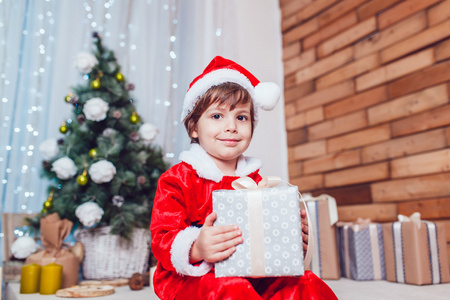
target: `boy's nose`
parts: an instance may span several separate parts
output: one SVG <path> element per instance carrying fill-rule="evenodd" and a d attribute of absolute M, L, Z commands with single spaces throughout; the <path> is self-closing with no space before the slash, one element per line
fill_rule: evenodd
<path fill-rule="evenodd" d="M 228 120 L 225 128 L 227 132 L 235 132 L 237 131 L 237 127 L 236 122 L 233 118 L 233 120 Z"/>

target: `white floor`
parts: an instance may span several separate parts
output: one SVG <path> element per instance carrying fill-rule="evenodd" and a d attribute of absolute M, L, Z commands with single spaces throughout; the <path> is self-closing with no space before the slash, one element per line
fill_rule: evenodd
<path fill-rule="evenodd" d="M 445 284 L 433 285 L 419 286 L 395 283 L 384 281 L 355 281 L 343 278 L 339 280 L 326 280 L 326 282 L 332 289 L 340 300 L 378 300 L 383 299 L 401 300 L 405 299 L 410 300 L 446 300 L 450 299 L 450 283 Z M 127 285 L 116 289 L 116 294 L 106 297 L 90 298 L 92 299 L 115 300 L 131 298 L 135 300 L 158 300 L 152 289 L 147 287 L 143 290 L 139 291 L 131 291 Z M 38 294 L 19 294 L 19 283 L 7 285 L 6 292 L 6 300 L 17 300 L 62 299 L 55 296 L 42 296 Z"/>
<path fill-rule="evenodd" d="M 434 285 L 428 285 L 420 286 L 382 281 L 356 281 L 344 278 L 337 280 L 326 280 L 326 283 L 332 288 L 339 300 L 375 300 L 386 299 L 401 300 L 405 299 L 410 300 L 446 300 L 450 299 L 450 283 Z"/>
<path fill-rule="evenodd" d="M 325 281 L 335 293 L 339 300 L 393 300 L 401 300 L 405 299 L 410 300 L 450 300 L 450 283 L 444 284 L 418 286 L 406 284 L 394 283 L 386 281 L 356 281 L 344 278 L 337 280 L 327 280 Z M 152 291 L 148 300 L 156 300 L 158 299 Z"/>

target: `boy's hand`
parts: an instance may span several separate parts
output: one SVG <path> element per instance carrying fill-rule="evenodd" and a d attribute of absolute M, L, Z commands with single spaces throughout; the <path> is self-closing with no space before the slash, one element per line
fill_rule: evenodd
<path fill-rule="evenodd" d="M 220 226 L 212 226 L 217 216 L 215 211 L 206 217 L 205 222 L 196 241 L 194 243 L 191 249 L 190 258 L 190 263 L 194 263 L 203 260 L 209 263 L 214 263 L 227 258 L 236 251 L 235 246 L 243 242 L 242 233 L 236 225 Z"/>
<path fill-rule="evenodd" d="M 302 235 L 303 245 L 303 253 L 305 257 L 307 249 L 308 247 L 308 242 L 309 238 L 308 233 L 309 235 L 309 230 L 308 221 L 306 217 L 306 210 L 302 210 L 300 211 L 301 217 Z"/>

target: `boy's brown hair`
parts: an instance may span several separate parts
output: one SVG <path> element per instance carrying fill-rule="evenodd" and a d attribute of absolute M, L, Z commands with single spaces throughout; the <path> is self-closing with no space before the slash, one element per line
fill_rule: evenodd
<path fill-rule="evenodd" d="M 220 105 L 224 105 L 229 106 L 230 110 L 234 110 L 239 105 L 244 105 L 250 102 L 251 103 L 250 112 L 252 131 L 253 132 L 255 120 L 254 104 L 251 96 L 247 90 L 239 84 L 230 82 L 226 82 L 219 85 L 213 86 L 209 89 L 200 97 L 192 111 L 188 114 L 184 120 L 184 124 L 192 143 L 198 143 L 198 138 L 192 138 L 192 134 L 198 121 L 203 113 L 213 104 L 217 103 Z"/>

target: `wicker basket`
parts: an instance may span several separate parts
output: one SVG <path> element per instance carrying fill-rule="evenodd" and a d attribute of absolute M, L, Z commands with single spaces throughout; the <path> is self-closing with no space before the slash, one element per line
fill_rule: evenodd
<path fill-rule="evenodd" d="M 89 229 L 77 229 L 74 234 L 76 240 L 80 241 L 84 246 L 85 250 L 85 256 L 82 265 L 83 275 L 85 279 L 95 279 L 93 280 L 106 279 L 129 278 L 136 272 L 142 273 L 147 271 L 150 252 L 150 244 L 151 238 L 149 229 L 140 229 L 134 228 L 131 240 L 129 241 L 119 236 L 109 234 L 111 227 L 106 226 Z"/>

